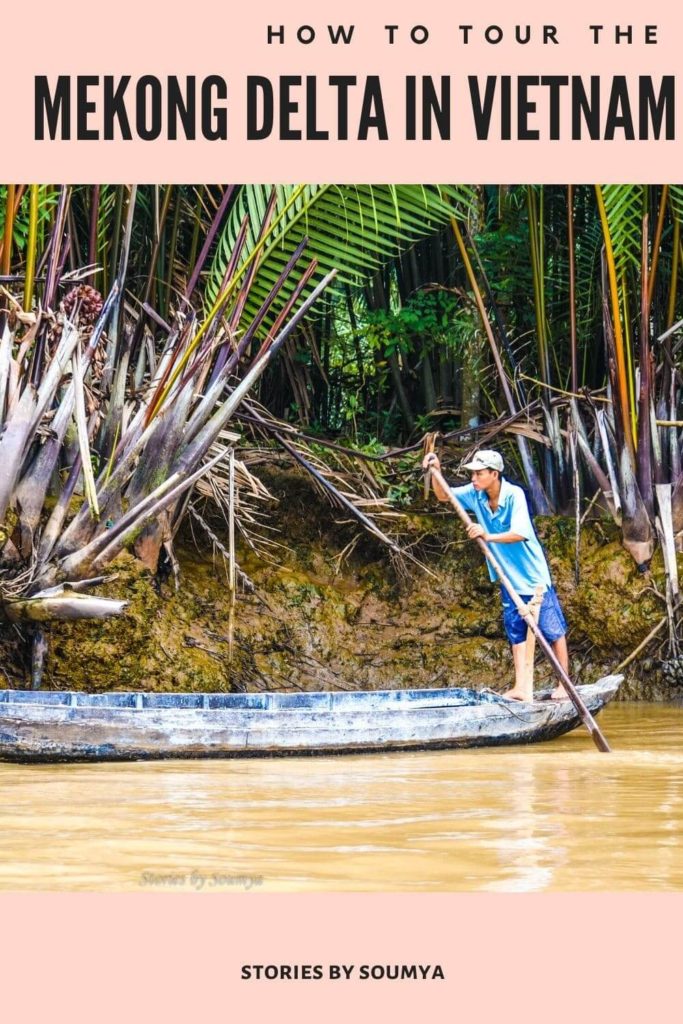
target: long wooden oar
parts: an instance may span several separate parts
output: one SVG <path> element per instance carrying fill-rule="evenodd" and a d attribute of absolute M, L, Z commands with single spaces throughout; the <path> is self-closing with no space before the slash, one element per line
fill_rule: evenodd
<path fill-rule="evenodd" d="M 500 581 L 512 600 L 520 614 L 534 634 L 550 663 L 556 676 L 563 684 L 581 719 L 591 735 L 598 749 L 602 752 L 611 752 L 611 748 L 573 683 L 558 660 L 550 645 L 543 635 L 528 606 L 517 594 L 499 562 L 483 538 L 476 538 L 476 542 L 497 573 Z M 442 487 L 455 511 L 466 528 L 474 525 L 472 520 L 453 493 L 440 471 L 430 465 L 429 472 Z"/>

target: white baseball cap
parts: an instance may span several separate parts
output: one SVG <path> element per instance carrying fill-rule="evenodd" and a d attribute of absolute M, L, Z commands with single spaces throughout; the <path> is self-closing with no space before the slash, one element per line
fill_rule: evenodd
<path fill-rule="evenodd" d="M 494 450 L 481 450 L 474 455 L 471 462 L 465 464 L 464 469 L 471 471 L 486 469 L 496 470 L 502 473 L 504 466 L 503 458 L 500 453 Z"/>

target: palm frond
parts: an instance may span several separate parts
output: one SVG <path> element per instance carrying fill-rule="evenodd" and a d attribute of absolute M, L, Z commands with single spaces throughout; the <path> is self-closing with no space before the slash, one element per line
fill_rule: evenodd
<path fill-rule="evenodd" d="M 457 207 L 465 211 L 473 201 L 474 190 L 468 186 L 310 185 L 275 186 L 276 200 L 273 219 L 252 286 L 246 313 L 253 314 L 281 273 L 291 253 L 304 237 L 308 237 L 307 258 L 318 258 L 318 267 L 310 287 L 332 269 L 340 269 L 338 284 L 357 285 L 371 276 L 387 261 L 449 220 Z M 216 247 L 206 295 L 210 304 L 218 294 L 243 221 L 247 218 L 247 239 L 237 274 L 253 253 L 273 187 L 269 185 L 245 185 L 240 188 Z M 286 301 L 293 285 L 287 285 L 281 290 L 280 303 Z"/>
<path fill-rule="evenodd" d="M 640 265 L 642 230 L 642 220 L 647 192 L 643 185 L 606 185 L 598 186 L 603 199 L 614 256 L 617 278 L 620 280 L 634 270 L 638 272 Z"/>
<path fill-rule="evenodd" d="M 683 185 L 679 184 L 677 185 L 671 184 L 669 187 L 669 192 L 673 214 L 677 221 L 683 224 Z"/>

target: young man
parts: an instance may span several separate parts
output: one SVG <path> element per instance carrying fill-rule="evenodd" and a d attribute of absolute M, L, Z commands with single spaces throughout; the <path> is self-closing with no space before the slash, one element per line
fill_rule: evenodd
<path fill-rule="evenodd" d="M 504 464 L 499 451 L 480 450 L 464 468 L 470 472 L 471 484 L 450 488 L 464 508 L 478 519 L 467 531 L 471 539 L 482 538 L 488 545 L 495 545 L 495 554 L 512 585 L 523 601 L 528 602 L 539 585 L 543 590 L 543 598 L 540 610 L 539 627 L 565 671 L 569 669 L 565 619 L 552 583 L 546 559 L 532 524 L 524 492 L 521 488 L 508 482 L 502 475 Z M 504 627 L 511 645 L 515 671 L 515 685 L 504 695 L 511 700 L 533 701 L 533 684 L 525 675 L 525 655 L 527 625 L 501 585 Z M 432 452 L 423 459 L 423 469 L 440 468 L 438 457 Z M 448 494 L 437 480 L 432 477 L 434 492 L 439 500 L 448 502 Z M 563 687 L 559 684 L 552 692 L 552 699 L 568 699 Z M 495 581 L 498 575 L 487 560 L 491 580 Z"/>

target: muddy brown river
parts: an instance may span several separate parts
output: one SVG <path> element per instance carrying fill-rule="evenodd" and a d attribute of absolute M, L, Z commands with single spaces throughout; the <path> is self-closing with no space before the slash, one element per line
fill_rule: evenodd
<path fill-rule="evenodd" d="M 598 754 L 584 729 L 554 742 L 528 747 L 326 758 L 44 766 L 0 765 L 0 890 L 270 891 L 337 890 L 432 891 L 683 890 L 683 706 L 615 703 L 601 715 L 601 725 L 615 751 L 610 755 Z"/>

